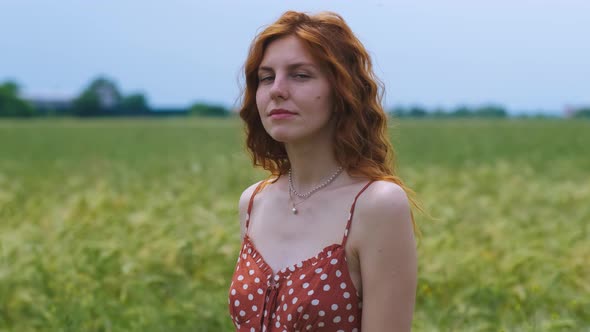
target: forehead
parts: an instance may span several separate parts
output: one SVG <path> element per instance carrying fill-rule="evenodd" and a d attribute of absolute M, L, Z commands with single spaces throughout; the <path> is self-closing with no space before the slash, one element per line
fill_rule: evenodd
<path fill-rule="evenodd" d="M 307 49 L 303 41 L 294 36 L 286 36 L 271 42 L 267 47 L 260 65 L 260 67 L 274 67 L 287 66 L 296 63 L 305 63 L 317 66 L 317 62 Z"/>

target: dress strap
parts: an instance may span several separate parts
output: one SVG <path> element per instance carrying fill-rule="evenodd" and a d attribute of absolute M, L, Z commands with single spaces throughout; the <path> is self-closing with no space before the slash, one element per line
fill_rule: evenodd
<path fill-rule="evenodd" d="M 351 207 L 347 224 L 345 229 L 343 238 L 341 246 L 345 247 L 348 237 L 349 232 L 353 217 L 356 203 L 358 198 L 369 186 L 371 184 L 375 181 L 371 180 L 362 188 L 356 196 L 351 206 Z"/>
<path fill-rule="evenodd" d="M 266 182 L 266 180 L 262 180 L 264 181 L 260 181 L 256 188 L 252 194 L 250 198 L 248 207 L 247 211 L 246 220 L 246 226 L 245 233 L 247 234 L 249 226 L 250 220 L 250 216 L 252 208 L 255 195 L 261 190 L 263 186 Z"/>

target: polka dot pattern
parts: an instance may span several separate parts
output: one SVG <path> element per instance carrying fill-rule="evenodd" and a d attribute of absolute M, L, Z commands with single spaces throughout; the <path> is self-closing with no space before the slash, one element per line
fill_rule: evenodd
<path fill-rule="evenodd" d="M 358 295 L 349 273 L 344 249 L 357 198 L 368 186 L 370 181 L 358 194 L 353 202 L 349 218 L 341 244 L 333 244 L 325 248 L 315 256 L 274 273 L 252 242 L 248 235 L 249 218 L 253 200 L 258 188 L 251 197 L 246 222 L 246 233 L 233 276 L 229 292 L 229 312 L 237 331 L 271 331 L 360 331 L 362 314 L 362 300 Z"/>

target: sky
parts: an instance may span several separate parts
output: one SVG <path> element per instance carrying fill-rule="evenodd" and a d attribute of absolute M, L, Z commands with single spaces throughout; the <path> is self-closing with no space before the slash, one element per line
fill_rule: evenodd
<path fill-rule="evenodd" d="M 0 0 L 0 81 L 13 80 L 19 83 L 25 95 L 40 97 L 75 97 L 92 79 L 102 75 L 114 80 L 124 94 L 140 92 L 146 94 L 151 107 L 184 107 L 196 102 L 205 102 L 234 108 L 239 105 L 243 66 L 249 46 L 256 34 L 289 9 L 313 13 L 326 10 L 340 13 L 373 57 L 376 75 L 385 83 L 385 107 L 397 105 L 451 108 L 462 105 L 500 104 L 517 113 L 547 112 L 560 113 L 564 108 L 590 105 L 590 0 L 512 0 L 478 1 L 456 0 L 389 1 L 233 0 L 202 1 L 198 0 L 175 0 L 159 1 L 117 0 L 83 1 Z"/>

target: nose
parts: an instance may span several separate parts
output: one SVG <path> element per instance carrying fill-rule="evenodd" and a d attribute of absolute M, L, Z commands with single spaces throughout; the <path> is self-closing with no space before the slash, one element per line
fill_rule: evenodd
<path fill-rule="evenodd" d="M 281 77 L 278 76 L 280 75 L 276 75 L 272 85 L 269 91 L 271 99 L 275 100 L 280 98 L 283 99 L 287 99 L 289 96 L 288 86 L 285 78 Z"/>

